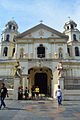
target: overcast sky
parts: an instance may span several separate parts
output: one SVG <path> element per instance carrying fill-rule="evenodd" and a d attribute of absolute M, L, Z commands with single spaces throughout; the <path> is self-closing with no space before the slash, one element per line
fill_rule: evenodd
<path fill-rule="evenodd" d="M 12 19 L 13 16 L 14 18 L 14 19 L 17 23 L 19 27 L 19 32 L 22 32 L 40 23 L 40 20 L 43 20 L 43 23 L 59 31 L 63 32 L 63 28 L 64 24 L 68 19 L 69 15 L 73 21 L 74 20 L 78 25 L 79 30 L 80 28 L 80 0 L 0 0 L 0 35 L 2 31 L 5 27 L 5 24 Z"/>

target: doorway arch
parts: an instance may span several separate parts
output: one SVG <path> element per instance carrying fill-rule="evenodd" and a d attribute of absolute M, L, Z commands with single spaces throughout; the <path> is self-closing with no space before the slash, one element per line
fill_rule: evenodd
<path fill-rule="evenodd" d="M 40 88 L 40 93 L 42 94 L 46 94 L 48 91 L 50 97 L 51 95 L 51 90 L 52 76 L 52 70 L 50 68 L 46 67 L 33 67 L 29 69 L 28 72 L 29 77 L 28 78 L 28 82 L 29 80 L 28 84 L 30 91 L 31 94 L 31 90 L 32 86 L 39 86 Z M 44 83 L 44 87 L 43 88 L 41 87 L 41 85 L 42 87 Z M 43 90 L 43 89 L 44 88 L 46 90 Z"/>

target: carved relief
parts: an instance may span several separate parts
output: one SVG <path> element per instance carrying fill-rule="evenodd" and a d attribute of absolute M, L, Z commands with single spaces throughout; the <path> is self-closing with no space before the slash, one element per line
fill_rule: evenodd
<path fill-rule="evenodd" d="M 39 33 L 40 36 L 44 36 L 44 33 L 41 29 Z"/>

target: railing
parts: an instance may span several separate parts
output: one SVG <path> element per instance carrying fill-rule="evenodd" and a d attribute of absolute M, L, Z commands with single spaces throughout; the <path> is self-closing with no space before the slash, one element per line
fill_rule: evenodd
<path fill-rule="evenodd" d="M 79 90 L 80 88 L 80 78 L 78 77 L 73 76 L 75 77 L 70 77 L 68 76 L 64 78 L 64 88 L 70 90 Z"/>

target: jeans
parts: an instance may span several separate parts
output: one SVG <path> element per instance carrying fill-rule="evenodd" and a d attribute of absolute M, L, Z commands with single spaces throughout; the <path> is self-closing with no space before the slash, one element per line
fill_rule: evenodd
<path fill-rule="evenodd" d="M 61 96 L 57 96 L 58 104 L 59 105 L 60 105 L 62 101 L 62 97 Z"/>
<path fill-rule="evenodd" d="M 1 108 L 3 104 L 4 108 L 6 106 L 4 102 L 5 97 L 1 97 L 1 103 L 0 108 Z"/>

